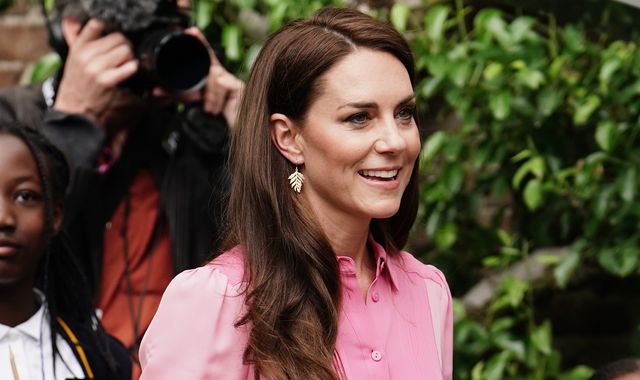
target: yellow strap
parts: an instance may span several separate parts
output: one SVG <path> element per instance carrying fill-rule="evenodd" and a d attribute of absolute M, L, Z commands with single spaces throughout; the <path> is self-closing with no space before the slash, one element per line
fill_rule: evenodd
<path fill-rule="evenodd" d="M 58 317 L 57 320 L 60 325 L 71 340 L 74 345 L 74 347 L 78 354 L 81 360 L 82 364 L 89 379 L 94 379 L 94 375 L 88 361 L 83 348 L 75 335 L 70 328 L 62 318 Z"/>

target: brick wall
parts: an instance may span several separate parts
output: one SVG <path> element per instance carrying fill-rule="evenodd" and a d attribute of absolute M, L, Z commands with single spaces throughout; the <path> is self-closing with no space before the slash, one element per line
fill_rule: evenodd
<path fill-rule="evenodd" d="M 48 44 L 48 36 L 38 0 L 16 0 L 14 6 L 0 15 L 0 88 L 13 86 L 19 83 L 28 81 L 28 75 L 33 63 L 40 57 L 50 51 Z"/>

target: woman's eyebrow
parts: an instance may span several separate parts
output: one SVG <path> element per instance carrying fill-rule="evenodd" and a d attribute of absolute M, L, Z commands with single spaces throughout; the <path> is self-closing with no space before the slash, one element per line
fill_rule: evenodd
<path fill-rule="evenodd" d="M 33 175 L 23 175 L 12 178 L 12 182 L 16 185 L 21 184 L 23 183 L 32 181 L 33 182 L 37 182 L 37 177 Z"/>
<path fill-rule="evenodd" d="M 414 100 L 415 100 L 415 94 L 411 94 L 399 102 L 398 105 L 402 105 L 410 102 Z"/>
<path fill-rule="evenodd" d="M 352 102 L 341 105 L 337 108 L 338 110 L 344 108 L 348 107 L 357 108 L 374 108 L 378 107 L 377 103 L 373 102 Z"/>
<path fill-rule="evenodd" d="M 352 102 L 341 105 L 337 108 L 338 110 L 346 107 L 359 108 L 377 108 L 378 104 L 375 102 Z M 410 94 L 410 95 L 406 97 L 399 102 L 398 101 L 398 105 L 404 104 L 414 99 L 415 98 L 415 94 Z"/>

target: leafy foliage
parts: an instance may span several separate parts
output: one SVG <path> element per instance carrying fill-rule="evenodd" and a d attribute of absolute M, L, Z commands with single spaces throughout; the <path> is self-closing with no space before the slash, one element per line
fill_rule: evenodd
<path fill-rule="evenodd" d="M 640 131 L 640 52 L 636 43 L 620 40 L 594 39 L 578 25 L 557 26 L 554 19 L 544 22 L 528 16 L 513 16 L 492 8 L 482 8 L 469 19 L 470 10 L 459 1 L 454 5 L 435 5 L 424 15 L 424 25 L 413 40 L 419 67 L 425 75 L 418 87 L 418 94 L 441 119 L 455 115 L 453 127 L 438 126 L 427 138 L 421 159 L 425 179 L 422 192 L 421 227 L 431 242 L 425 250 L 439 252 L 452 268 L 461 263 L 483 263 L 485 267 L 500 267 L 524 258 L 521 250 L 504 247 L 504 228 L 520 236 L 532 249 L 550 246 L 571 246 L 570 253 L 556 262 L 555 279 L 560 287 L 566 286 L 574 272 L 588 263 L 597 263 L 605 271 L 615 276 L 627 276 L 638 272 L 640 255 L 637 227 L 640 220 L 640 209 L 637 201 L 639 158 L 637 136 Z M 579 367 L 569 372 L 560 372 L 559 356 L 551 344 L 551 328 L 547 321 L 536 325 L 531 304 L 522 295 L 533 290 L 531 284 L 508 278 L 490 307 L 483 325 L 463 319 L 458 324 L 456 338 L 459 356 L 480 359 L 470 370 L 470 379 L 580 379 L 589 376 L 587 368 Z"/>

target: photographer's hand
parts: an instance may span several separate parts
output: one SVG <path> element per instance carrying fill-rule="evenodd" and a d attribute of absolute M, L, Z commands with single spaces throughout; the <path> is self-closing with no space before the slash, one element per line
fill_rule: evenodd
<path fill-rule="evenodd" d="M 213 55 L 212 62 L 209 72 L 207 83 L 203 89 L 203 107 L 205 111 L 215 115 L 222 113 L 231 129 L 235 128 L 235 123 L 240 103 L 240 99 L 244 90 L 244 82 L 240 80 L 226 70 Z"/>
<path fill-rule="evenodd" d="M 92 18 L 81 30 L 79 24 L 75 34 L 66 38 L 69 46 L 69 52 L 53 108 L 62 112 L 82 114 L 99 124 L 101 117 L 109 108 L 111 103 L 121 90 L 117 88 L 118 84 L 135 73 L 138 68 L 138 63 L 135 59 L 130 43 L 123 34 L 115 32 L 102 37 L 105 25 L 101 22 Z"/>

